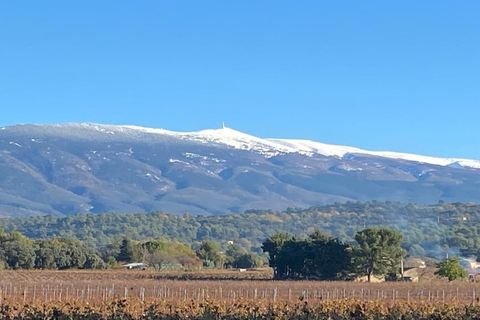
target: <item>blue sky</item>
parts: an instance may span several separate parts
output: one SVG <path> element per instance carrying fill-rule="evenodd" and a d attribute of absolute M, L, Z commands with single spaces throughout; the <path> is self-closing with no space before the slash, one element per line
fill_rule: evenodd
<path fill-rule="evenodd" d="M 255 0 L 229 1 L 90 1 L 31 1 L 0 1 L 0 124 L 77 122 L 82 121 L 119 124 L 133 124 L 179 130 L 191 130 L 219 127 L 223 120 L 228 126 L 260 136 L 303 138 L 368 148 L 480 159 L 480 40 L 480 2 L 456 0 L 307 1 Z"/>

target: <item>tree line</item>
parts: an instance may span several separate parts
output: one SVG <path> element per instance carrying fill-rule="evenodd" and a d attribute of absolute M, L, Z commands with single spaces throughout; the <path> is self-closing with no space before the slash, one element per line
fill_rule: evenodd
<path fill-rule="evenodd" d="M 78 240 L 58 237 L 49 239 L 33 240 L 16 231 L 10 232 L 5 232 L 0 229 L 0 269 L 57 269 L 61 270 L 74 268 L 79 269 L 100 269 L 119 266 L 133 262 L 141 262 L 157 270 L 174 269 L 197 269 L 202 267 L 213 268 L 250 268 L 262 266 L 266 263 L 266 259 L 254 253 L 249 252 L 234 243 L 228 243 L 224 250 L 219 243 L 211 240 L 205 240 L 195 248 L 188 244 L 177 241 L 164 239 L 153 239 L 141 241 L 125 238 L 120 241 L 112 243 L 98 250 Z"/>
<path fill-rule="evenodd" d="M 17 232 L 5 232 L 0 229 L 0 269 L 93 269 L 98 269 L 119 266 L 123 263 L 142 262 L 157 270 L 173 269 L 228 268 L 252 268 L 261 267 L 267 264 L 272 268 L 275 279 L 306 279 L 329 280 L 350 279 L 354 276 L 366 276 L 369 282 L 374 275 L 398 274 L 400 261 L 405 253 L 401 246 L 403 237 L 399 232 L 388 228 L 367 228 L 357 233 L 355 237 L 356 243 L 347 243 L 316 230 L 307 237 L 297 237 L 284 233 L 277 233 L 264 240 L 262 248 L 267 257 L 246 250 L 231 241 L 223 245 L 212 240 L 204 240 L 196 247 L 181 242 L 164 239 L 154 239 L 139 241 L 126 238 L 117 243 L 111 244 L 98 251 L 75 239 L 57 238 L 38 240 L 32 240 Z M 452 280 L 466 277 L 466 273 L 459 264 L 458 259 L 453 258 L 440 262 L 437 274 Z"/>
<path fill-rule="evenodd" d="M 169 267 L 176 268 L 184 267 L 189 269 L 202 267 L 205 268 L 219 269 L 226 268 L 252 268 L 264 266 L 266 263 L 266 259 L 254 253 L 248 252 L 243 248 L 233 243 L 227 243 L 223 249 L 219 242 L 211 240 L 205 240 L 195 249 L 188 245 L 183 243 L 165 240 L 151 240 L 142 242 L 129 239 L 123 239 L 117 251 L 110 252 L 106 260 L 128 262 L 141 261 L 157 269 L 165 269 Z"/>
<path fill-rule="evenodd" d="M 87 247 L 81 242 L 77 240 L 56 238 L 43 240 L 32 240 L 17 232 L 6 233 L 0 230 L 0 269 L 4 268 L 19 269 L 30 269 L 34 268 L 43 269 L 53 269 L 88 268 L 88 269 L 105 267 L 105 263 L 95 250 Z"/>
<path fill-rule="evenodd" d="M 411 256 L 423 256 L 438 259 L 456 254 L 480 256 L 480 205 L 463 203 L 448 203 L 440 202 L 432 205 L 392 202 L 369 201 L 340 203 L 304 209 L 289 209 L 277 212 L 268 210 L 252 210 L 239 214 L 228 214 L 217 216 L 195 216 L 187 214 L 177 215 L 160 212 L 137 214 L 108 213 L 104 214 L 80 214 L 68 216 L 40 216 L 24 218 L 10 218 L 0 219 L 0 225 L 7 231 L 18 231 L 33 239 L 44 239 L 57 237 L 78 239 L 90 247 L 102 250 L 108 245 L 119 243 L 124 237 L 140 241 L 155 239 L 161 237 L 191 244 L 196 248 L 204 241 L 213 240 L 223 244 L 235 239 L 235 243 L 249 252 L 262 253 L 262 242 L 273 233 L 280 232 L 306 237 L 316 229 L 325 231 L 344 242 L 354 242 L 356 233 L 363 229 L 377 227 L 388 227 L 401 231 L 404 237 L 402 248 Z"/>
<path fill-rule="evenodd" d="M 268 254 L 270 267 L 274 270 L 274 279 L 307 279 L 332 280 L 347 279 L 353 275 L 366 275 L 369 281 L 373 275 L 384 275 L 390 273 L 398 274 L 400 261 L 405 252 L 401 249 L 402 235 L 397 231 L 386 228 L 370 228 L 361 231 L 355 236 L 356 244 L 348 244 L 318 231 L 313 232 L 306 238 L 299 238 L 283 233 L 278 233 L 270 237 L 263 242 L 262 249 Z"/>
<path fill-rule="evenodd" d="M 387 228 L 368 228 L 358 232 L 355 236 L 355 243 L 347 243 L 339 240 L 317 230 L 305 238 L 300 238 L 284 233 L 277 233 L 266 239 L 262 245 L 262 250 L 268 254 L 269 266 L 273 269 L 274 279 L 282 280 L 286 279 L 333 280 L 351 280 L 357 277 L 366 276 L 366 280 L 370 282 L 373 276 L 387 277 L 392 280 L 399 279 L 403 276 L 400 264 L 406 252 L 402 247 L 403 236 L 400 232 Z M 463 269 L 457 256 L 438 262 L 435 274 L 450 280 L 463 279 L 468 276 L 467 270 Z"/>

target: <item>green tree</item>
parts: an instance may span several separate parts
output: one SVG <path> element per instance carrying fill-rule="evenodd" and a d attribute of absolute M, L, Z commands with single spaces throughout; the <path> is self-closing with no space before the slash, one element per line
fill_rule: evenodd
<path fill-rule="evenodd" d="M 455 257 L 456 258 L 450 258 L 443 261 L 438 264 L 438 270 L 434 273 L 437 275 L 448 278 L 449 282 L 457 279 L 465 279 L 468 275 L 467 271 L 463 269 L 461 265 L 460 264 L 459 259 Z"/>
<path fill-rule="evenodd" d="M 309 236 L 304 248 L 304 269 L 305 275 L 309 278 L 324 280 L 330 280 L 342 278 L 347 272 L 350 267 L 351 261 L 351 250 L 350 246 L 334 238 L 324 235 L 320 237 L 318 233 Z"/>
<path fill-rule="evenodd" d="M 274 277 L 277 279 L 314 279 L 331 280 L 341 278 L 347 271 L 350 265 L 351 257 L 351 252 L 350 247 L 342 242 L 316 230 L 305 239 L 297 239 L 284 234 L 277 234 L 266 240 L 263 247 L 264 251 L 268 252 L 270 265 L 274 270 Z"/>
<path fill-rule="evenodd" d="M 11 233 L 4 233 L 0 235 L 0 260 L 3 260 L 6 265 L 10 268 L 17 269 L 30 269 L 34 267 L 35 261 L 35 253 L 33 243 L 30 239 L 17 232 L 13 232 Z"/>
<path fill-rule="evenodd" d="M 88 269 L 104 269 L 108 266 L 107 265 L 98 254 L 91 252 L 87 252 L 86 255 L 85 264 L 84 262 L 83 268 Z"/>
<path fill-rule="evenodd" d="M 233 260 L 237 257 L 246 253 L 248 252 L 243 248 L 235 244 L 228 244 L 225 254 L 228 260 Z"/>
<path fill-rule="evenodd" d="M 289 234 L 285 233 L 277 233 L 266 239 L 262 245 L 262 251 L 268 253 L 269 259 L 269 267 L 273 268 L 274 274 L 274 278 L 279 278 L 280 274 L 284 274 L 282 266 L 280 266 L 278 259 L 281 252 L 282 248 L 287 241 L 292 240 L 292 238 Z"/>
<path fill-rule="evenodd" d="M 283 243 L 277 254 L 275 258 L 274 277 L 277 279 L 300 279 L 305 277 L 305 271 L 306 241 L 302 240 L 299 240 L 295 238 L 291 238 Z"/>
<path fill-rule="evenodd" d="M 359 274 L 367 275 L 368 282 L 372 281 L 370 277 L 374 274 L 384 275 L 391 272 L 396 272 L 400 264 L 401 259 L 403 255 L 403 251 L 401 247 L 402 239 L 402 235 L 398 232 L 394 230 L 386 228 L 371 228 L 360 231 L 356 234 L 355 239 L 358 244 L 354 251 L 353 266 Z"/>
<path fill-rule="evenodd" d="M 264 262 L 258 255 L 251 253 L 244 253 L 235 257 L 231 262 L 231 266 L 235 268 L 256 268 L 262 266 Z"/>
<path fill-rule="evenodd" d="M 151 240 L 141 243 L 140 246 L 143 252 L 143 260 L 151 266 L 152 266 L 156 269 L 175 268 L 191 268 L 199 265 L 200 261 L 196 256 L 191 247 L 183 243 L 169 240 L 159 239 L 161 240 Z"/>
<path fill-rule="evenodd" d="M 210 240 L 204 240 L 199 247 L 196 252 L 197 256 L 203 261 L 204 266 L 209 267 L 213 267 L 218 266 L 222 259 L 221 254 L 221 249 L 220 244 L 214 241 Z"/>
<path fill-rule="evenodd" d="M 121 243 L 119 248 L 119 252 L 116 258 L 117 261 L 123 262 L 127 262 L 127 263 L 136 261 L 140 260 L 142 256 L 141 253 L 140 249 L 137 243 L 134 241 L 130 239 L 124 238 Z"/>
<path fill-rule="evenodd" d="M 57 269 L 84 268 L 88 269 L 95 268 L 103 268 L 104 264 L 103 261 L 93 249 L 89 248 L 82 242 L 76 240 L 57 238 L 42 240 L 35 241 L 35 267 L 43 269 Z"/>

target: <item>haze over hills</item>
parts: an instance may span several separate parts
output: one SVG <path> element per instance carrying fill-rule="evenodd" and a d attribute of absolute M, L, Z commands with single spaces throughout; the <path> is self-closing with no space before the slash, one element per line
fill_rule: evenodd
<path fill-rule="evenodd" d="M 255 137 L 226 127 L 195 132 L 177 132 L 133 126 L 121 126 L 79 123 L 59 125 L 22 125 L 5 127 L 0 129 L 0 216 L 16 216 L 34 214 L 71 214 L 81 212 L 101 213 L 110 211 L 129 212 L 141 212 L 161 210 L 175 213 L 218 214 L 243 211 L 251 208 L 280 210 L 289 207 L 304 207 L 351 200 L 390 200 L 410 202 L 431 203 L 441 200 L 450 201 L 478 202 L 480 198 L 480 160 L 441 158 L 391 152 L 366 151 L 358 148 L 325 144 L 308 140 L 266 139 Z"/>

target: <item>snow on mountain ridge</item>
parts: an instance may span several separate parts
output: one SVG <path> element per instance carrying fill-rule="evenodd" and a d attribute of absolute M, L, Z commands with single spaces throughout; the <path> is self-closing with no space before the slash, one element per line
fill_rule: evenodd
<path fill-rule="evenodd" d="M 295 150 L 290 148 L 284 147 L 274 142 L 271 142 L 266 139 L 259 138 L 239 131 L 228 128 L 224 126 L 219 129 L 209 129 L 192 132 L 177 132 L 160 129 L 153 129 L 131 126 L 122 126 L 122 127 L 135 130 L 139 130 L 148 133 L 159 133 L 174 136 L 182 139 L 200 142 L 201 143 L 214 143 L 227 145 L 236 149 L 254 151 L 269 157 L 277 155 L 281 153 L 288 153 L 295 152 Z"/>
<path fill-rule="evenodd" d="M 292 148 L 299 150 L 302 152 L 308 152 L 320 154 L 327 156 L 336 156 L 341 158 L 348 154 L 362 154 L 387 158 L 404 160 L 437 165 L 442 166 L 449 166 L 456 164 L 464 167 L 468 167 L 480 169 L 480 161 L 476 160 L 452 158 L 443 158 L 420 155 L 408 153 L 404 153 L 385 151 L 371 151 L 353 147 L 338 145 L 331 145 L 308 140 L 276 139 L 271 139 L 277 142 L 287 145 Z"/>
<path fill-rule="evenodd" d="M 314 141 L 309 140 L 293 139 L 267 139 L 269 140 L 293 150 L 296 152 L 307 155 L 320 154 L 326 156 L 335 156 L 341 158 L 347 154 L 356 153 L 362 153 L 365 151 L 358 148 L 339 145 L 326 144 Z"/>
<path fill-rule="evenodd" d="M 342 158 L 348 154 L 359 154 L 424 163 L 442 166 L 457 166 L 480 169 L 480 160 L 452 158 L 442 158 L 406 153 L 383 151 L 371 151 L 349 146 L 326 144 L 310 140 L 261 138 L 244 133 L 224 126 L 218 129 L 208 129 L 199 131 L 185 132 L 179 132 L 162 129 L 144 127 L 129 125 L 106 125 L 90 123 L 81 123 L 76 125 L 96 130 L 97 131 L 110 134 L 116 132 L 128 133 L 129 130 L 151 134 L 156 134 L 172 136 L 185 140 L 195 141 L 201 143 L 209 143 L 222 144 L 236 149 L 252 151 L 259 153 L 267 157 L 275 156 L 280 154 L 295 153 L 311 156 L 317 154 Z"/>

